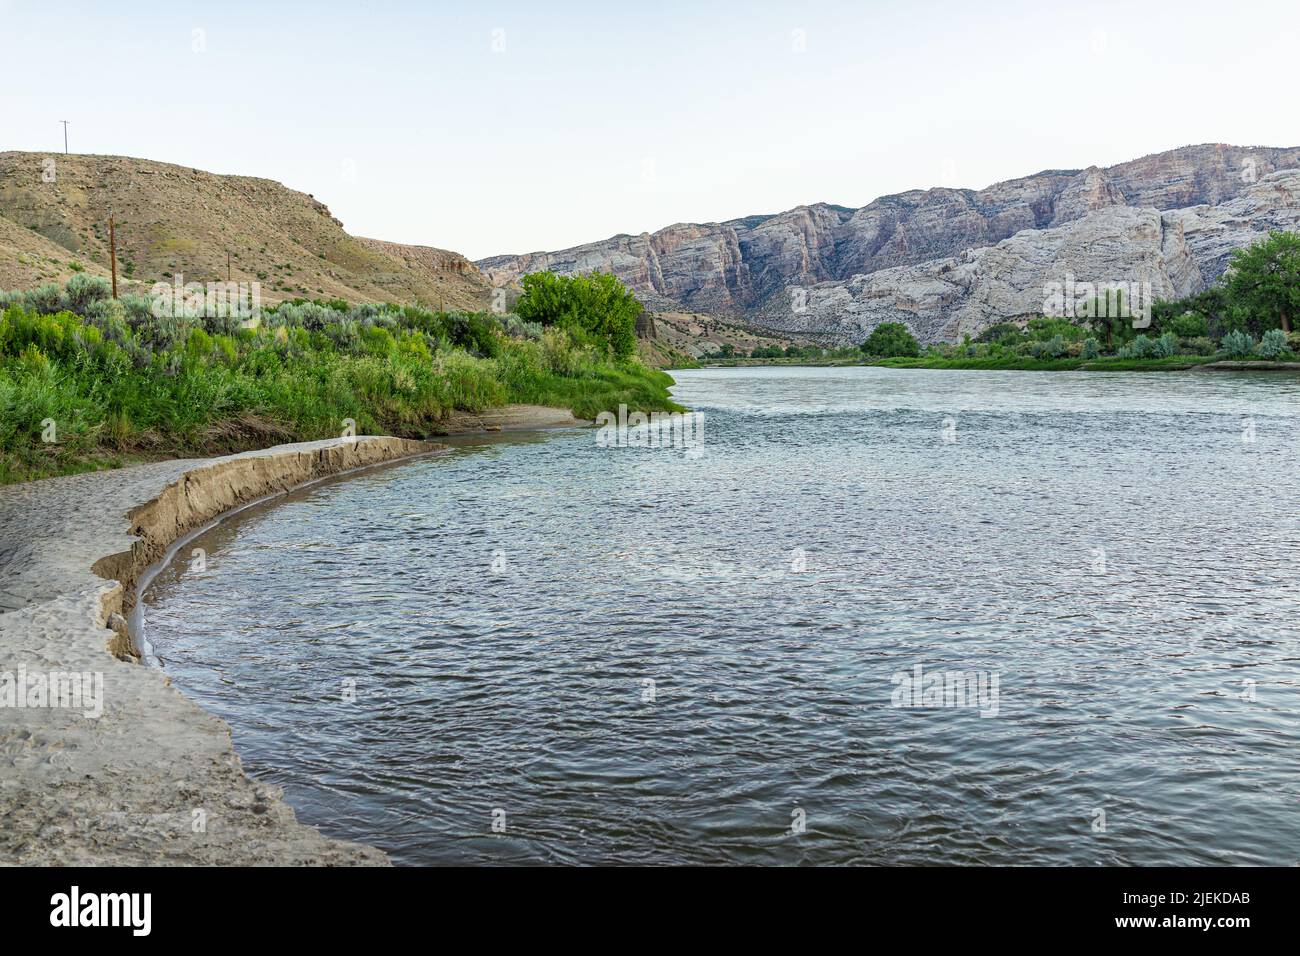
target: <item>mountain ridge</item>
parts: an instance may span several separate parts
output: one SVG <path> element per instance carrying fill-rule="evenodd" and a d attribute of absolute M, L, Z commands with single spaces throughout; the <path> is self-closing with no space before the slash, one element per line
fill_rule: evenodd
<path fill-rule="evenodd" d="M 563 273 L 612 271 L 655 309 L 697 311 L 750 321 L 768 328 L 794 331 L 792 324 L 771 324 L 781 307 L 774 301 L 788 292 L 944 259 L 970 250 L 992 247 L 1026 230 L 1040 231 L 1075 223 L 1102 209 L 1152 208 L 1161 212 L 1229 201 L 1277 170 L 1300 167 L 1300 147 L 1240 147 L 1227 144 L 1197 144 L 1141 157 L 1108 167 L 1091 166 L 1076 170 L 1049 170 L 992 184 L 980 190 L 937 187 L 882 196 L 857 209 L 824 203 L 801 206 L 764 218 L 744 217 L 721 223 L 677 223 L 652 233 L 628 234 L 556 251 L 484 258 L 475 262 L 493 285 L 508 286 L 526 272 L 544 268 Z"/>

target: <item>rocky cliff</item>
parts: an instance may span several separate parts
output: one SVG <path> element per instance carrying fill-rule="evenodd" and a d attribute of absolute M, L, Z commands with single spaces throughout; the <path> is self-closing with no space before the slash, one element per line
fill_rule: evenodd
<path fill-rule="evenodd" d="M 1232 248 L 1256 236 L 1275 212 L 1285 219 L 1290 187 L 1270 177 L 1277 171 L 1300 168 L 1300 148 L 1240 147 L 1217 144 L 1185 147 L 1106 168 L 1047 171 L 977 190 L 938 188 L 883 197 L 860 209 L 821 204 L 721 223 L 674 225 L 654 233 L 618 237 L 561 251 L 492 257 L 476 263 L 493 285 L 507 285 L 526 272 L 543 269 L 569 273 L 612 270 L 653 308 L 700 311 L 746 319 L 784 332 L 813 333 L 828 341 L 849 342 L 884 316 L 907 321 L 928 341 L 989 321 L 1037 310 L 1043 290 L 1028 283 L 1052 267 L 1095 281 L 1147 281 L 1169 293 L 1195 290 L 1220 273 Z M 1215 207 L 1249 197 L 1233 220 L 1217 224 L 1199 207 Z M 1190 230 L 1189 238 L 1165 237 L 1168 228 Z M 1186 211 L 1166 221 L 1165 212 Z"/>
<path fill-rule="evenodd" d="M 994 245 L 967 250 L 960 254 L 809 286 L 795 305 L 774 300 L 757 320 L 760 325 L 837 344 L 860 342 L 881 321 L 906 323 L 923 342 L 959 339 L 1001 321 L 1028 318 L 1045 314 L 1047 289 L 1064 287 L 1072 281 L 1137 286 L 1144 300 L 1177 298 L 1199 291 L 1223 273 L 1233 250 L 1250 243 L 1271 229 L 1300 230 L 1300 169 L 1269 174 L 1232 200 L 1161 212 L 1151 207 L 1111 206 L 1086 213 L 1082 218 L 1046 229 L 1024 230 Z"/>

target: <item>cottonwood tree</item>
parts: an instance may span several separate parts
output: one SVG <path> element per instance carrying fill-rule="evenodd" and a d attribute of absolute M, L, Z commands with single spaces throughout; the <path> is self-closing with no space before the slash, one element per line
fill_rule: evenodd
<path fill-rule="evenodd" d="M 1262 326 L 1279 328 L 1284 332 L 1292 332 L 1292 321 L 1300 314 L 1300 234 L 1274 231 L 1264 240 L 1244 249 L 1234 251 L 1227 280 L 1228 289 L 1234 300 L 1259 318 Z"/>

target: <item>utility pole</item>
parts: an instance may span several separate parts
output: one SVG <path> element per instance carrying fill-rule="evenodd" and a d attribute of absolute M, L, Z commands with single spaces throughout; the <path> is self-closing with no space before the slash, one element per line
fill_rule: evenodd
<path fill-rule="evenodd" d="M 113 213 L 110 211 L 109 223 L 110 239 L 110 254 L 112 281 L 112 295 L 113 299 L 118 299 L 117 276 L 117 270 L 115 246 L 115 225 Z"/>
<path fill-rule="evenodd" d="M 68 153 L 68 129 L 69 121 L 64 120 L 60 121 L 64 127 L 65 149 L 65 155 L 69 154 Z"/>

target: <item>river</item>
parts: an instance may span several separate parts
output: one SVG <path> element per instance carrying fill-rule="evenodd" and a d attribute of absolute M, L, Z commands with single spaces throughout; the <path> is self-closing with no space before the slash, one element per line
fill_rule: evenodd
<path fill-rule="evenodd" d="M 229 723 L 247 771 L 282 788 L 304 823 L 386 849 L 397 863 L 1295 864 L 1300 858 L 1300 598 L 1296 594 L 1300 380 L 1284 374 L 955 372 L 864 368 L 759 368 L 676 371 L 678 401 L 705 414 L 701 443 L 691 448 L 604 447 L 591 429 L 499 437 L 321 485 L 245 511 L 194 540 L 145 593 L 145 635 L 177 686 Z"/>

